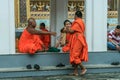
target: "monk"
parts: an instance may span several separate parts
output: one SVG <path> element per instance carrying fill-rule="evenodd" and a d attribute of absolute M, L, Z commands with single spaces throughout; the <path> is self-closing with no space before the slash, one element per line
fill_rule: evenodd
<path fill-rule="evenodd" d="M 65 48 L 67 47 L 63 48 L 64 53 L 65 52 L 69 50 L 70 50 L 70 62 L 73 66 L 74 64 L 74 73 L 73 71 L 72 75 L 77 76 L 78 74 L 78 66 L 80 66 L 81 70 L 81 71 L 80 75 L 84 75 L 86 73 L 87 69 L 82 65 L 82 61 L 88 61 L 88 48 L 84 34 L 85 30 L 85 26 L 83 21 L 82 20 L 82 15 L 81 11 L 77 11 L 75 14 L 75 20 L 72 25 L 70 29 L 67 29 L 67 32 L 71 33 L 69 44 L 69 47 Z"/>
<path fill-rule="evenodd" d="M 40 38 L 45 46 L 45 50 L 49 50 L 48 49 L 50 46 L 51 39 L 49 34 L 43 35 L 44 34 L 40 35 Z M 43 23 L 41 23 L 39 28 L 40 28 L 41 31 L 49 32 L 48 31 L 45 27 L 45 24 Z"/>
<path fill-rule="evenodd" d="M 60 38 L 56 44 L 55 46 L 56 48 L 60 46 L 59 45 L 62 47 L 68 44 L 68 43 L 70 39 L 70 33 L 68 33 L 67 34 L 66 29 L 71 27 L 72 23 L 68 20 L 65 20 L 64 22 L 64 26 L 61 30 Z"/>
<path fill-rule="evenodd" d="M 40 40 L 39 35 L 44 34 L 49 34 L 54 36 L 57 34 L 54 32 L 50 32 L 40 31 L 35 29 L 36 25 L 35 19 L 33 18 L 29 18 L 28 21 L 28 25 L 23 32 L 21 36 L 19 41 L 19 45 L 18 48 L 19 52 L 24 53 L 34 54 L 35 53 L 38 51 L 43 51 L 44 47 L 44 45 L 42 41 Z"/>

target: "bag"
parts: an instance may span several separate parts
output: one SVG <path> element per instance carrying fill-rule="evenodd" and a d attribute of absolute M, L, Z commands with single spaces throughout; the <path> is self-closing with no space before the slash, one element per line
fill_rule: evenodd
<path fill-rule="evenodd" d="M 54 48 L 56 47 L 51 47 L 46 51 L 49 52 L 60 52 L 60 49 Z"/>

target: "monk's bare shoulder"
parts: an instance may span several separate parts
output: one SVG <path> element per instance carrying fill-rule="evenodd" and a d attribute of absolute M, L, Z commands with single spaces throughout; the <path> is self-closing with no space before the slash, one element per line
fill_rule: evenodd
<path fill-rule="evenodd" d="M 29 33 L 34 34 L 36 34 L 36 30 L 35 29 L 31 27 L 27 27 L 26 29 Z"/>

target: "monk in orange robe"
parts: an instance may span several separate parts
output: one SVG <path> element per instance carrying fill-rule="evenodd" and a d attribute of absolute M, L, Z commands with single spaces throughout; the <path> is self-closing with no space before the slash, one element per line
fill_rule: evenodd
<path fill-rule="evenodd" d="M 49 46 L 50 48 L 51 36 L 49 34 L 43 35 L 44 34 L 40 35 L 40 38 L 45 46 L 45 50 L 48 50 Z M 49 31 L 45 28 L 45 24 L 43 23 L 41 23 L 40 26 L 40 30 L 43 31 L 47 32 Z"/>
<path fill-rule="evenodd" d="M 64 22 L 64 26 L 61 30 L 60 38 L 56 44 L 55 46 L 56 48 L 60 45 L 62 47 L 67 45 L 70 39 L 70 33 L 68 33 L 67 34 L 66 29 L 71 27 L 72 23 L 68 20 L 65 20 Z"/>
<path fill-rule="evenodd" d="M 69 44 L 69 47 L 65 48 L 67 47 L 63 48 L 63 51 L 66 51 L 70 50 L 70 62 L 73 66 L 74 64 L 74 73 L 71 73 L 76 76 L 78 75 L 78 67 L 79 65 L 81 69 L 81 73 L 79 74 L 84 75 L 86 73 L 87 69 L 82 65 L 82 61 L 88 61 L 88 48 L 84 34 L 85 30 L 85 26 L 83 21 L 82 20 L 82 15 L 81 11 L 77 11 L 75 14 L 75 21 L 73 23 L 71 28 L 66 31 L 70 33 L 71 33 Z"/>
<path fill-rule="evenodd" d="M 26 28 L 23 32 L 21 36 L 19 41 L 19 45 L 18 48 L 19 52 L 24 53 L 34 54 L 35 52 L 39 51 L 43 51 L 44 45 L 42 41 L 40 40 L 39 35 L 43 34 L 47 34 L 54 35 L 55 37 L 56 33 L 54 32 L 50 32 L 40 31 L 35 29 L 36 25 L 35 19 L 33 18 L 29 18 L 28 22 L 28 26 Z"/>

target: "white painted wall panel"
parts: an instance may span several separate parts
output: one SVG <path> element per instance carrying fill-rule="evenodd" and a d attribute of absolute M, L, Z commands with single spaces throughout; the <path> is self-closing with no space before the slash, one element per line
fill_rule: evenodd
<path fill-rule="evenodd" d="M 65 27 L 64 26 L 63 21 L 64 23 L 64 20 L 68 19 L 68 7 L 67 9 L 68 0 L 56 0 L 56 31 L 59 35 L 60 33 L 61 28 Z"/>
<path fill-rule="evenodd" d="M 88 51 L 92 51 L 93 49 L 93 39 L 92 41 L 93 35 L 92 36 L 93 33 L 93 28 L 92 30 L 93 26 L 93 16 L 92 18 L 93 14 L 92 11 L 92 7 L 93 3 L 92 5 L 92 0 L 86 0 L 85 5 L 85 16 L 86 30 L 86 38 L 88 46 Z"/>
<path fill-rule="evenodd" d="M 92 0 L 93 2 L 93 11 L 92 9 L 93 13 L 93 34 L 92 32 L 93 38 L 93 51 L 107 51 L 107 35 L 106 37 L 107 33 L 107 0 Z"/>
<path fill-rule="evenodd" d="M 15 19 L 14 8 L 15 10 L 14 5 L 14 0 L 9 0 L 9 24 L 10 34 L 9 32 L 10 38 L 9 37 L 10 47 L 9 45 L 10 49 L 9 53 L 11 54 L 15 54 Z"/>
<path fill-rule="evenodd" d="M 15 31 L 14 18 L 14 0 L 3 0 L 0 4 L 0 11 L 1 9 L 0 16 L 0 38 L 1 36 L 0 41 L 0 54 L 10 54 L 15 53 L 15 33 L 14 29 Z"/>
<path fill-rule="evenodd" d="M 9 40 L 9 36 L 10 38 L 9 33 L 9 28 L 10 30 L 9 25 L 9 0 L 3 0 L 0 4 L 0 54 L 9 53 L 9 45 L 10 47 L 9 42 L 10 44 Z"/>

